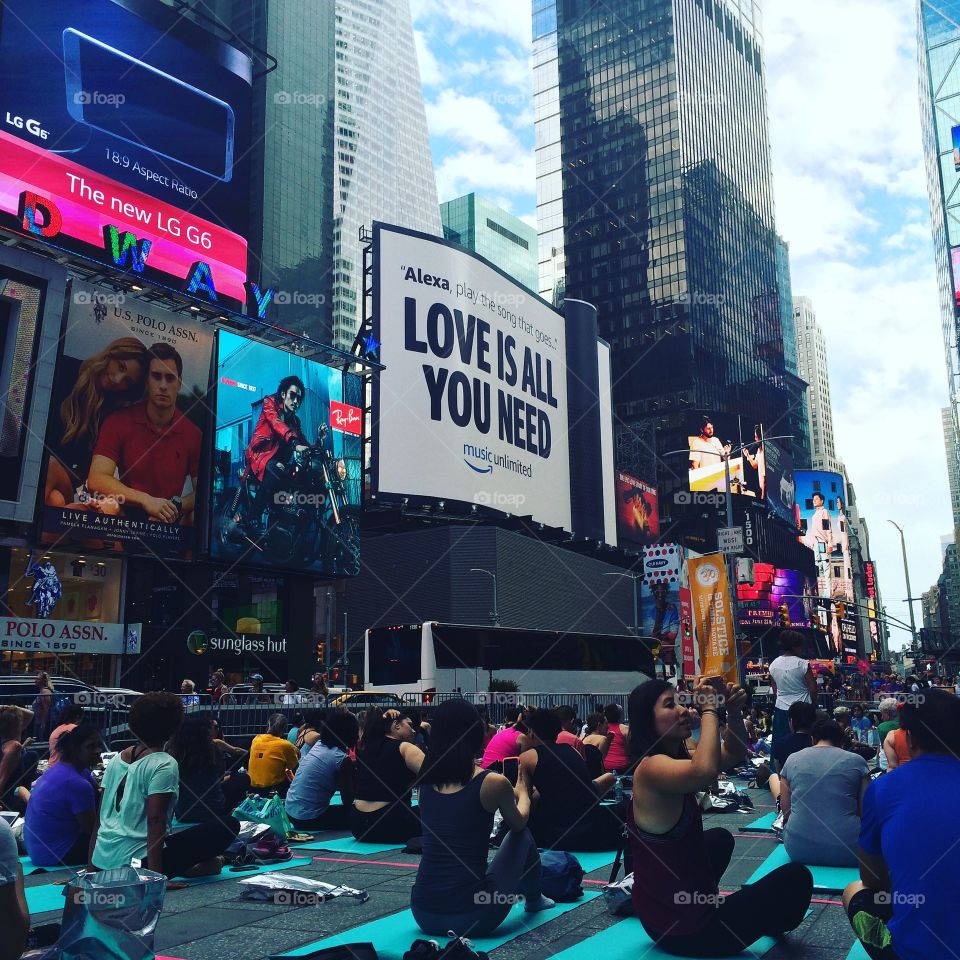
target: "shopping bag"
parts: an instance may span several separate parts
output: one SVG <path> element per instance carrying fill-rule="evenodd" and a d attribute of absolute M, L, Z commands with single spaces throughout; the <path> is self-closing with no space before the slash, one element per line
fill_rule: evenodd
<path fill-rule="evenodd" d="M 71 879 L 65 888 L 65 903 L 57 948 L 60 960 L 155 960 L 154 937 L 156 925 L 162 912 L 167 877 L 152 871 L 128 866 L 116 869 L 87 873 L 81 872 Z"/>
<path fill-rule="evenodd" d="M 296 832 L 286 812 L 282 799 L 278 796 L 262 797 L 253 795 L 248 797 L 234 809 L 233 816 L 242 821 L 252 821 L 258 823 L 266 824 L 280 840 L 285 840 L 287 835 Z"/>

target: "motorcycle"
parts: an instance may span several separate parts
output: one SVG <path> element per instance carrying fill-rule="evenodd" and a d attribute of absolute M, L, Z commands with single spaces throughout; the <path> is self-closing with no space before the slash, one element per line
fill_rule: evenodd
<path fill-rule="evenodd" d="M 293 454 L 284 469 L 286 482 L 266 507 L 264 532 L 261 536 L 251 536 L 246 526 L 252 517 L 252 507 L 259 484 L 247 465 L 241 473 L 239 486 L 232 492 L 228 491 L 219 513 L 217 528 L 220 545 L 228 556 L 236 556 L 251 550 L 259 553 L 264 561 L 277 565 L 309 567 L 318 562 L 335 576 L 354 576 L 360 571 L 358 507 L 349 503 L 346 490 L 347 469 L 343 458 L 336 458 L 326 444 L 328 432 L 326 425 L 320 425 L 316 443 Z"/>

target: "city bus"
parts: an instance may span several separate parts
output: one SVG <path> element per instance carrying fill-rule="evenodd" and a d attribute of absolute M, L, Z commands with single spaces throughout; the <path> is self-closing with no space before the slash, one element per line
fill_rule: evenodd
<path fill-rule="evenodd" d="M 654 640 L 626 635 L 609 635 L 425 622 L 369 628 L 364 637 L 365 689 L 396 693 L 456 692 L 473 693 L 489 691 L 491 679 L 515 682 L 521 691 L 552 693 L 624 693 L 655 673 Z"/>

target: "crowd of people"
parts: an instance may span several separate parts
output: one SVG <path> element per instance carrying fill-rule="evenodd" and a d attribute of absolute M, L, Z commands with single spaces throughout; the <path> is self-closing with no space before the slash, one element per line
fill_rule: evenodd
<path fill-rule="evenodd" d="M 783 631 L 781 656 L 770 665 L 776 696 L 772 717 L 750 709 L 745 691 L 713 678 L 681 690 L 664 680 L 649 680 L 632 691 L 626 709 L 613 702 L 581 719 L 572 706 L 509 709 L 500 727 L 464 699 L 447 699 L 429 712 L 372 707 L 359 717 L 336 706 L 272 715 L 247 749 L 228 742 L 209 713 L 185 711 L 184 694 L 150 693 L 136 699 L 128 718 L 135 744 L 110 757 L 101 772 L 101 734 L 78 710 L 60 713 L 41 776 L 22 739 L 35 715 L 22 707 L 0 707 L 0 785 L 17 782 L 0 793 L 4 807 L 24 813 L 23 842 L 33 864 L 44 867 L 81 866 L 101 870 L 137 863 L 166 876 L 174 889 L 187 878 L 220 873 L 241 826 L 233 811 L 247 795 L 278 796 L 296 830 L 348 830 L 358 841 L 403 844 L 422 855 L 410 896 L 414 919 L 426 935 L 484 936 L 497 929 L 520 898 L 528 912 L 550 911 L 555 905 L 543 892 L 540 851 L 616 850 L 623 843 L 633 879 L 632 912 L 663 951 L 680 956 L 726 956 L 797 928 L 807 913 L 813 890 L 812 866 L 859 869 L 843 898 L 854 931 L 872 960 L 902 960 L 937 955 L 936 942 L 960 942 L 960 927 L 951 906 L 951 859 L 942 853 L 960 840 L 952 799 L 960 785 L 960 701 L 952 691 L 935 685 L 881 700 L 877 717 L 867 708 L 817 710 L 816 688 L 794 633 Z M 723 827 L 704 827 L 700 797 L 728 772 L 744 768 L 763 743 L 770 758 L 769 788 L 779 809 L 782 838 L 790 862 L 732 894 L 720 894 L 721 881 L 733 855 L 736 838 Z M 0 925 L 15 935 L 0 951 L 3 960 L 29 926 L 17 849 L 7 825 L 0 819 Z"/>

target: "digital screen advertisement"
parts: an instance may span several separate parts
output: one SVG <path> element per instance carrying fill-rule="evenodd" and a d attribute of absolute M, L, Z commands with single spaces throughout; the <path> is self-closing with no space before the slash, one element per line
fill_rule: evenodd
<path fill-rule="evenodd" d="M 88 549 L 107 549 L 186 557 L 195 549 L 196 510 L 202 508 L 201 461 L 204 434 L 210 429 L 207 402 L 213 339 L 211 328 L 133 297 L 74 280 L 70 293 L 66 327 L 55 370 L 46 435 L 47 459 L 41 515 L 42 543 L 81 542 Z"/>
<path fill-rule="evenodd" d="M 854 599 L 852 566 L 846 510 L 847 494 L 844 479 L 840 474 L 822 471 L 796 471 L 797 495 L 797 518 L 801 532 L 800 541 L 813 551 L 817 569 L 817 594 L 821 597 L 835 600 L 839 599 L 852 603 Z"/>
<path fill-rule="evenodd" d="M 781 627 L 785 615 L 790 627 L 810 628 L 811 624 L 809 605 L 815 586 L 799 571 L 778 568 L 766 563 L 754 562 L 753 567 L 753 583 L 737 583 L 740 624 L 744 626 Z"/>
<path fill-rule="evenodd" d="M 117 267 L 180 285 L 192 281 L 243 304 L 247 259 L 250 121 L 252 93 L 250 59 L 160 4 L 139 0 L 3 0 L 0 17 L 0 224 Z M 196 277 L 195 264 L 204 264 Z"/>
<path fill-rule="evenodd" d="M 383 344 L 379 360 L 386 366 L 374 385 L 374 486 L 378 494 L 409 495 L 458 501 L 533 519 L 569 531 L 572 523 L 565 317 L 480 258 L 437 239 L 379 224 L 375 226 L 375 336 Z"/>
<path fill-rule="evenodd" d="M 359 517 L 362 493 L 362 379 L 299 356 L 222 331 L 218 333 L 215 449 L 213 456 L 213 489 L 211 553 L 215 558 L 307 571 L 324 576 L 356 576 L 360 568 Z"/>
<path fill-rule="evenodd" d="M 660 525 L 657 488 L 621 471 L 617 471 L 616 479 L 617 531 L 620 544 L 624 546 L 630 545 L 643 546 L 658 542 L 660 534 Z"/>
<path fill-rule="evenodd" d="M 670 584 L 665 583 L 650 585 L 643 583 L 640 599 L 639 622 L 641 636 L 653 638 L 661 644 L 661 660 L 670 666 L 677 662 L 677 653 L 680 642 L 681 585 L 678 581 Z"/>
<path fill-rule="evenodd" d="M 956 171 L 960 172 L 960 125 L 956 125 L 951 128 L 951 133 L 953 153 L 953 157 Z"/>
<path fill-rule="evenodd" d="M 786 448 L 765 438 L 766 431 L 763 424 L 749 417 L 725 414 L 702 413 L 691 417 L 688 426 L 689 471 L 689 488 L 691 492 L 724 492 L 726 488 L 727 462 L 729 466 L 731 493 L 750 497 L 764 503 L 786 519 L 793 520 L 795 501 L 795 487 L 792 458 Z"/>

